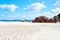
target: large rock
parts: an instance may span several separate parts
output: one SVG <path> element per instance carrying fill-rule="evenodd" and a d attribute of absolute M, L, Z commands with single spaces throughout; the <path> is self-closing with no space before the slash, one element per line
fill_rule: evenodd
<path fill-rule="evenodd" d="M 41 17 L 37 17 L 32 21 L 34 22 L 45 23 L 51 22 L 49 23 L 53 22 L 53 19 L 48 19 L 50 18 L 43 16 L 39 16 Z"/>
<path fill-rule="evenodd" d="M 50 23 L 54 22 L 54 21 L 51 17 L 48 22 Z"/>

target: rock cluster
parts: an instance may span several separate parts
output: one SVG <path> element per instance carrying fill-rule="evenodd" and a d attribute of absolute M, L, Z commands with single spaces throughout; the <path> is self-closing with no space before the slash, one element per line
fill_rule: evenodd
<path fill-rule="evenodd" d="M 60 14 L 57 14 L 59 15 L 52 17 L 54 18 L 49 18 L 45 16 L 40 16 L 35 18 L 32 22 L 36 22 L 43 23 L 53 23 L 60 22 Z"/>
<path fill-rule="evenodd" d="M 32 21 L 35 22 L 44 23 L 53 22 L 53 21 L 52 17 L 50 20 L 49 18 L 44 16 L 39 16 L 41 17 L 37 17 Z"/>

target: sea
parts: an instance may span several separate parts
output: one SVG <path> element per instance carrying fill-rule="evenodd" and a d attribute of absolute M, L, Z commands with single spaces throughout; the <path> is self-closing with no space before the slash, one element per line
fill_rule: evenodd
<path fill-rule="evenodd" d="M 32 22 L 32 20 L 0 20 L 0 22 Z"/>

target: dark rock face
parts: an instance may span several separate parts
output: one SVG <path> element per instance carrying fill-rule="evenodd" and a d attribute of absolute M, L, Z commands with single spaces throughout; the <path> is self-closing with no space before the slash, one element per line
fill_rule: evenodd
<path fill-rule="evenodd" d="M 53 23 L 54 21 L 51 17 L 48 22 L 49 23 Z"/>
<path fill-rule="evenodd" d="M 35 22 L 40 22 L 39 17 L 37 17 L 32 21 Z"/>
<path fill-rule="evenodd" d="M 49 23 L 53 22 L 53 19 L 48 19 L 48 17 L 42 16 L 38 17 L 37 17 L 31 22 L 37 22 L 42 23 L 46 23 L 51 22 Z"/>
<path fill-rule="evenodd" d="M 40 21 L 45 23 L 48 22 L 48 18 L 44 16 L 41 16 L 39 17 Z"/>

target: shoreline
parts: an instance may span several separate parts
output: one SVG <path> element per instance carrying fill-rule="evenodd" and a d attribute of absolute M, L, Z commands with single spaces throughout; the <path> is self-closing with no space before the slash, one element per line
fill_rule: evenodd
<path fill-rule="evenodd" d="M 20 25 L 25 26 L 42 26 L 40 25 L 47 26 L 56 26 L 54 25 L 59 26 L 60 26 L 60 23 L 38 23 L 26 22 L 0 22 L 0 26 L 2 26 L 6 25 L 4 26 L 11 25 L 9 26 L 13 25 L 13 26 L 17 25 L 22 26 Z"/>

